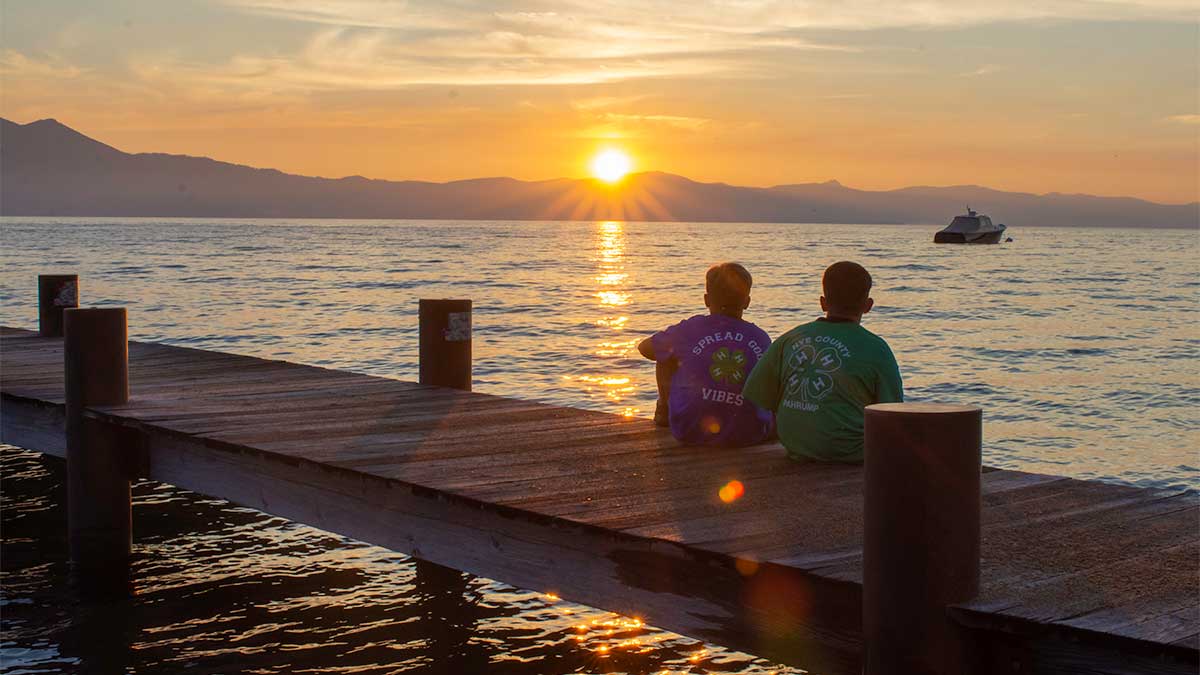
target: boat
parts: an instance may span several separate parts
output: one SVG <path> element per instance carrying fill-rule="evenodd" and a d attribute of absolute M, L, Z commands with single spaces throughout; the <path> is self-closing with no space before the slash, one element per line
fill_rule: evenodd
<path fill-rule="evenodd" d="M 948 226 L 935 234 L 934 243 L 996 244 L 1001 242 L 1006 229 L 1005 224 L 993 224 L 988 216 L 979 214 L 968 207 L 967 214 L 956 216 Z"/>

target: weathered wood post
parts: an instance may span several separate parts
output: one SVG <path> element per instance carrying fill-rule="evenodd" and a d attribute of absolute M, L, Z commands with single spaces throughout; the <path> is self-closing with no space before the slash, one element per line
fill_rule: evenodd
<path fill-rule="evenodd" d="M 420 384 L 455 388 L 470 391 L 472 386 L 471 300 L 431 299 L 420 299 L 419 304 L 419 380 Z"/>
<path fill-rule="evenodd" d="M 867 406 L 865 416 L 865 475 L 863 609 L 864 671 L 867 675 L 953 675 L 964 671 L 966 654 L 947 618 L 946 605 L 967 600 L 979 593 L 982 415 L 978 406 L 894 403 Z"/>
<path fill-rule="evenodd" d="M 73 569 L 84 593 L 104 595 L 120 594 L 128 591 L 131 543 L 131 497 L 128 463 L 122 459 L 118 435 L 101 422 L 84 418 L 85 407 L 97 405 L 118 405 L 127 402 L 129 393 L 126 310 L 122 308 L 68 309 L 64 312 L 64 341 L 68 499 L 68 540 Z"/>
<path fill-rule="evenodd" d="M 475 625 L 473 616 L 477 609 L 474 601 L 467 601 L 468 579 L 462 571 L 414 557 L 414 581 L 418 596 L 430 605 L 422 614 L 431 649 L 439 663 L 449 664 L 451 670 L 469 672 L 480 669 L 469 657 L 478 651 L 466 649 Z M 420 299 L 419 304 L 419 383 L 471 391 L 472 386 L 471 314 L 472 300 Z M 445 600 L 458 599 L 449 607 L 445 606 Z"/>
<path fill-rule="evenodd" d="M 40 337 L 63 337 L 63 313 L 65 309 L 78 307 L 78 275 L 38 275 L 38 299 L 39 333 Z"/>

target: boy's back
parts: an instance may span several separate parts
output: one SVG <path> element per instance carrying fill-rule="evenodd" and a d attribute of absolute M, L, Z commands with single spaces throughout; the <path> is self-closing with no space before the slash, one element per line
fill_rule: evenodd
<path fill-rule="evenodd" d="M 748 379 L 743 395 L 761 406 L 774 410 L 780 439 L 792 458 L 854 462 L 862 461 L 864 408 L 871 404 L 903 401 L 902 386 L 898 365 L 886 342 L 860 325 L 863 316 L 875 306 L 870 294 L 873 281 L 867 270 L 857 263 L 843 260 L 828 267 L 823 275 L 820 305 L 826 317 L 799 326 L 775 340 Z"/>
<path fill-rule="evenodd" d="M 861 461 L 863 456 L 863 410 L 867 404 L 902 401 L 902 386 L 898 366 L 887 343 L 854 321 L 822 319 L 798 326 L 775 340 L 746 383 L 743 394 L 761 406 L 776 411 L 776 423 L 781 441 L 793 458 L 832 461 Z"/>
<path fill-rule="evenodd" d="M 673 435 L 683 442 L 722 445 L 742 445 L 761 441 L 771 432 L 772 414 L 743 399 L 742 388 L 748 375 L 767 349 L 770 339 L 763 330 L 745 320 L 719 314 L 693 316 L 651 337 L 657 357 L 678 359 L 678 368 L 672 376 L 669 395 L 670 425 Z"/>

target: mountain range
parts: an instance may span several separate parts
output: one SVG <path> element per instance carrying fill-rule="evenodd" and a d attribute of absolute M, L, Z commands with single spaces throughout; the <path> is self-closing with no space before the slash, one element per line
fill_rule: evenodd
<path fill-rule="evenodd" d="M 857 190 L 834 181 L 760 188 L 696 182 L 681 176 L 657 172 L 631 174 L 614 186 L 592 179 L 517 180 L 510 178 L 483 178 L 442 183 L 376 180 L 355 176 L 336 179 L 302 176 L 197 157 L 154 153 L 127 153 L 92 139 L 50 118 L 22 125 L 0 118 L 0 214 L 11 216 L 78 216 L 286 218 L 554 220 L 632 220 L 714 222 L 899 223 L 943 224 L 969 206 L 1011 226 L 1081 226 L 1194 228 L 1200 226 L 1200 203 L 1166 205 L 1133 198 L 1051 193 L 1042 195 L 994 190 L 980 186 L 914 187 L 884 191 Z"/>

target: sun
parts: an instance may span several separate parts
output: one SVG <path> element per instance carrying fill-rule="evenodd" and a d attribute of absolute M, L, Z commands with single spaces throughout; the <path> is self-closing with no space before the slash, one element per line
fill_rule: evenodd
<path fill-rule="evenodd" d="M 615 183 L 621 180 L 631 170 L 632 164 L 630 157 L 623 151 L 615 149 L 607 149 L 596 155 L 591 162 L 591 171 L 595 177 L 606 182 Z"/>

